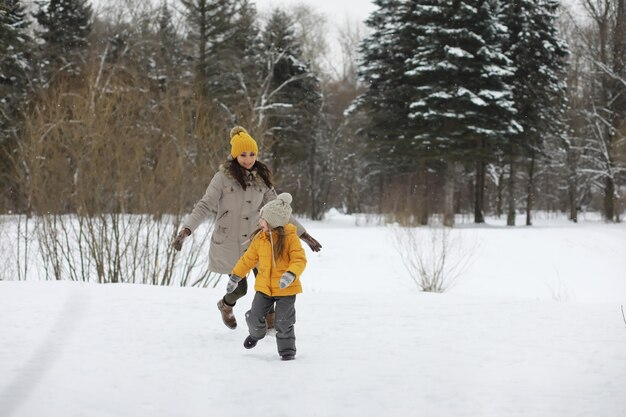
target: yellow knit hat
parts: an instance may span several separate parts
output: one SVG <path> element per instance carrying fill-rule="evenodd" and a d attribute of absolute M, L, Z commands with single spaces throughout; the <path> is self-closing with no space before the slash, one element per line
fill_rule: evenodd
<path fill-rule="evenodd" d="M 253 152 L 258 155 L 258 147 L 256 142 L 248 133 L 242 126 L 236 126 L 230 130 L 230 135 L 231 139 L 230 143 L 232 147 L 231 152 L 232 157 L 235 158 L 244 152 Z"/>

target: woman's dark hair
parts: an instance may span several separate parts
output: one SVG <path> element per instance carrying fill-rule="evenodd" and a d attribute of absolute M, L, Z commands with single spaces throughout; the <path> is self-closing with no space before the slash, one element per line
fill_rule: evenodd
<path fill-rule="evenodd" d="M 224 164 L 225 168 L 232 177 L 236 179 L 243 189 L 246 190 L 247 186 L 246 181 L 246 176 L 245 169 L 238 163 L 236 159 L 228 159 Z M 263 163 L 257 160 L 253 166 L 257 173 L 262 179 L 269 189 L 273 187 L 272 178 L 272 174 L 269 168 Z"/>
<path fill-rule="evenodd" d="M 273 235 L 278 237 L 272 240 L 274 241 L 274 253 L 276 256 L 276 258 L 280 258 L 283 255 L 285 236 L 285 231 L 283 226 L 279 226 L 271 230 L 276 233 Z M 256 236 L 258 234 L 263 230 L 259 227 L 252 232 L 250 238 L 251 242 Z"/>

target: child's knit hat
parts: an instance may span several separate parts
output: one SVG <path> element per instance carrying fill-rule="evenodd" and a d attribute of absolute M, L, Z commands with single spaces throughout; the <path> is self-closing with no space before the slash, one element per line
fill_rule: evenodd
<path fill-rule="evenodd" d="M 248 133 L 242 126 L 236 126 L 230 130 L 230 135 L 231 139 L 230 143 L 232 147 L 231 150 L 231 155 L 234 159 L 242 153 L 245 152 L 253 152 L 258 155 L 258 147 L 256 142 Z"/>
<path fill-rule="evenodd" d="M 289 221 L 292 211 L 290 204 L 292 200 L 292 196 L 288 193 L 281 193 L 276 199 L 269 202 L 261 208 L 261 216 L 268 224 L 271 229 L 281 226 L 285 226 Z"/>

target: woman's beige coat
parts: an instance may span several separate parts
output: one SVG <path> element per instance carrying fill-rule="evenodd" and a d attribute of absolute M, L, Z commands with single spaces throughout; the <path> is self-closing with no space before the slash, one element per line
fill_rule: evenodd
<path fill-rule="evenodd" d="M 254 170 L 248 177 L 246 191 L 221 165 L 219 170 L 212 179 L 203 197 L 195 205 L 192 213 L 185 218 L 182 226 L 194 232 L 201 222 L 214 213 L 216 216 L 210 244 L 209 263 L 209 270 L 218 273 L 226 274 L 231 272 L 238 260 L 248 247 L 250 234 L 258 227 L 259 213 L 261 207 L 277 197 L 275 190 L 268 187 Z M 289 222 L 296 226 L 298 237 L 306 230 L 292 216 Z"/>

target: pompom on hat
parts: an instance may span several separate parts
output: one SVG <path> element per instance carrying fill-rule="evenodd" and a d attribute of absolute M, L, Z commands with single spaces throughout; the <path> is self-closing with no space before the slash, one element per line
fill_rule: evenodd
<path fill-rule="evenodd" d="M 281 226 L 285 226 L 289 221 L 292 211 L 290 204 L 292 201 L 292 196 L 288 193 L 281 193 L 276 199 L 269 202 L 261 208 L 261 216 L 268 224 L 271 229 Z"/>
<path fill-rule="evenodd" d="M 230 130 L 230 135 L 231 139 L 230 143 L 232 147 L 231 150 L 231 155 L 234 159 L 242 153 L 245 152 L 253 152 L 255 155 L 258 154 L 258 147 L 256 142 L 242 126 L 236 126 Z"/>

